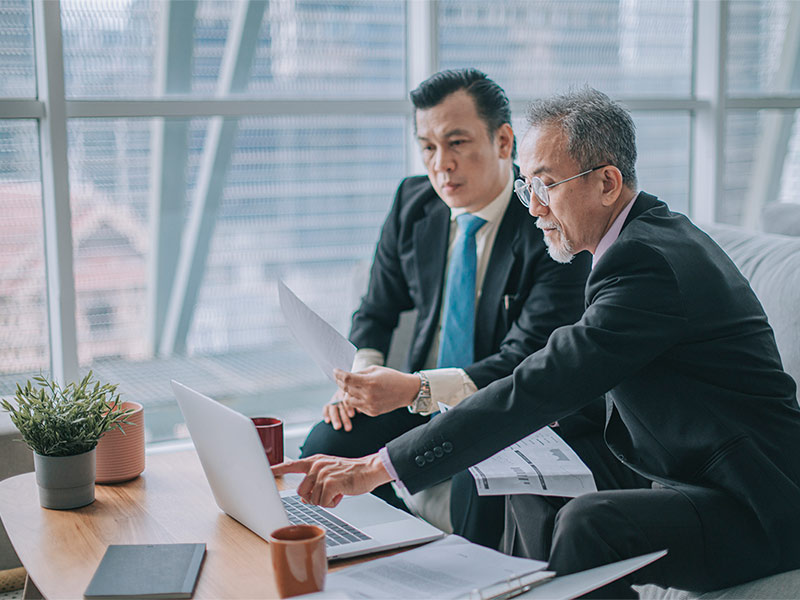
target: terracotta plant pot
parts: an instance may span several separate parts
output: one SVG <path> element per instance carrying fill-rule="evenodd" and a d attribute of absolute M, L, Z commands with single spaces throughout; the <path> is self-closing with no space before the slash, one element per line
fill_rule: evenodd
<path fill-rule="evenodd" d="M 35 475 L 39 491 L 40 503 L 42 507 L 53 509 L 68 509 L 81 507 L 92 503 L 95 498 L 95 456 L 96 448 L 91 451 L 76 455 L 60 457 L 44 456 L 34 452 Z"/>
<path fill-rule="evenodd" d="M 97 448 L 96 483 L 114 483 L 130 480 L 142 473 L 145 467 L 145 432 L 143 406 L 136 402 L 126 401 L 121 404 L 121 410 L 135 409 L 133 413 L 126 418 L 131 424 L 123 424 L 121 432 L 117 427 L 105 433 L 98 443 Z"/>

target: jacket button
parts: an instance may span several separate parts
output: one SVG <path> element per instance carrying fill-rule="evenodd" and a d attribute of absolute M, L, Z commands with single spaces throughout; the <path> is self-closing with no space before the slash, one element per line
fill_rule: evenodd
<path fill-rule="evenodd" d="M 424 457 L 420 455 L 419 455 L 415 457 L 415 461 L 417 465 L 417 466 L 422 467 L 426 464 L 426 462 Z"/>
<path fill-rule="evenodd" d="M 427 462 L 432 463 L 435 459 L 434 454 L 433 452 L 429 450 L 424 453 L 424 457 Z"/>
<path fill-rule="evenodd" d="M 453 444 L 448 441 L 446 441 L 442 444 L 442 448 L 445 453 L 451 453 L 453 449 Z"/>
<path fill-rule="evenodd" d="M 441 446 L 435 446 L 433 449 L 434 454 L 437 458 L 441 458 L 444 454 L 443 450 Z"/>

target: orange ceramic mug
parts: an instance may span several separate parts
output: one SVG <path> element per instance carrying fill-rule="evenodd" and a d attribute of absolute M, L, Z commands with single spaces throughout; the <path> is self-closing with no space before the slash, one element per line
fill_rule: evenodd
<path fill-rule="evenodd" d="M 325 530 L 317 525 L 291 525 L 274 530 L 269 537 L 269 543 L 275 580 L 278 592 L 281 598 L 316 592 L 323 590 L 327 569 Z"/>

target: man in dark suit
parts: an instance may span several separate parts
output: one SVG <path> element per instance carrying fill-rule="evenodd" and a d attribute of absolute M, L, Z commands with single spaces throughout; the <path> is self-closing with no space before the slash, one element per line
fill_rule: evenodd
<path fill-rule="evenodd" d="M 667 547 L 669 555 L 600 592 L 612 597 L 634 597 L 631 581 L 705 591 L 800 567 L 800 416 L 795 382 L 783 370 L 772 330 L 752 288 L 724 252 L 684 216 L 671 211 L 654 196 L 636 191 L 634 126 L 628 112 L 599 92 L 588 89 L 535 103 L 527 114 L 531 128 L 521 144 L 521 180 L 516 188 L 545 235 L 551 257 L 562 262 L 583 249 L 593 253 L 593 266 L 585 291 L 587 308 L 579 322 L 554 331 L 545 347 L 524 360 L 510 377 L 494 382 L 437 419 L 394 440 L 378 453 L 361 459 L 319 457 L 276 468 L 276 472 L 300 471 L 308 474 L 298 490 L 309 502 L 334 505 L 343 493 L 360 493 L 393 478 L 414 492 L 488 456 L 544 424 L 564 417 L 605 392 L 607 401 L 606 441 L 618 460 L 654 482 L 652 489 L 602 491 L 570 500 L 556 515 L 549 567 L 564 574 Z M 508 550 L 528 554 L 526 519 L 532 496 L 515 496 L 508 498 Z"/>
<path fill-rule="evenodd" d="M 508 101 L 502 89 L 478 70 L 466 69 L 437 73 L 410 93 L 415 109 L 416 132 L 428 176 L 410 177 L 401 183 L 381 233 L 370 274 L 369 288 L 353 318 L 350 339 L 358 349 L 353 371 L 361 371 L 358 415 L 349 397 L 338 392 L 324 410 L 324 420 L 315 426 L 302 447 L 302 457 L 318 454 L 357 457 L 375 452 L 398 436 L 428 421 L 440 402 L 452 405 L 495 380 L 509 375 L 521 360 L 544 345 L 553 329 L 577 320 L 583 310 L 582 292 L 589 267 L 589 256 L 585 252 L 569 265 L 559 265 L 548 258 L 542 234 L 514 197 L 513 182 L 519 172 L 512 163 L 516 151 Z M 442 363 L 442 348 L 446 337 L 447 280 L 458 243 L 456 219 L 465 212 L 487 221 L 476 233 L 476 283 L 467 294 L 478 298 L 468 328 L 474 332 L 468 358 Z M 498 547 L 503 528 L 504 504 L 503 497 L 478 497 L 471 476 L 466 472 L 454 478 L 449 513 L 455 532 L 484 545 Z M 586 455 L 607 452 L 602 442 L 603 404 L 600 400 L 580 414 L 563 421 L 560 433 Z M 414 309 L 418 312 L 405 373 L 382 366 L 401 312 Z M 378 488 L 375 494 L 396 505 L 401 505 L 390 485 Z"/>

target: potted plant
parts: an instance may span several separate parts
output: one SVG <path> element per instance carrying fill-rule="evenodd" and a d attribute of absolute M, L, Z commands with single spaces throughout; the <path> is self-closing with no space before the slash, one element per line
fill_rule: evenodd
<path fill-rule="evenodd" d="M 105 432 L 126 423 L 126 418 L 132 411 L 121 409 L 117 385 L 102 384 L 94 379 L 91 371 L 78 383 L 72 382 L 63 387 L 59 384 L 40 375 L 33 378 L 35 384 L 28 380 L 24 387 L 17 385 L 14 404 L 2 399 L 0 404 L 20 432 L 25 443 L 34 452 L 34 462 L 41 506 L 46 508 L 67 509 L 87 505 L 94 501 L 95 463 L 95 447 Z"/>

